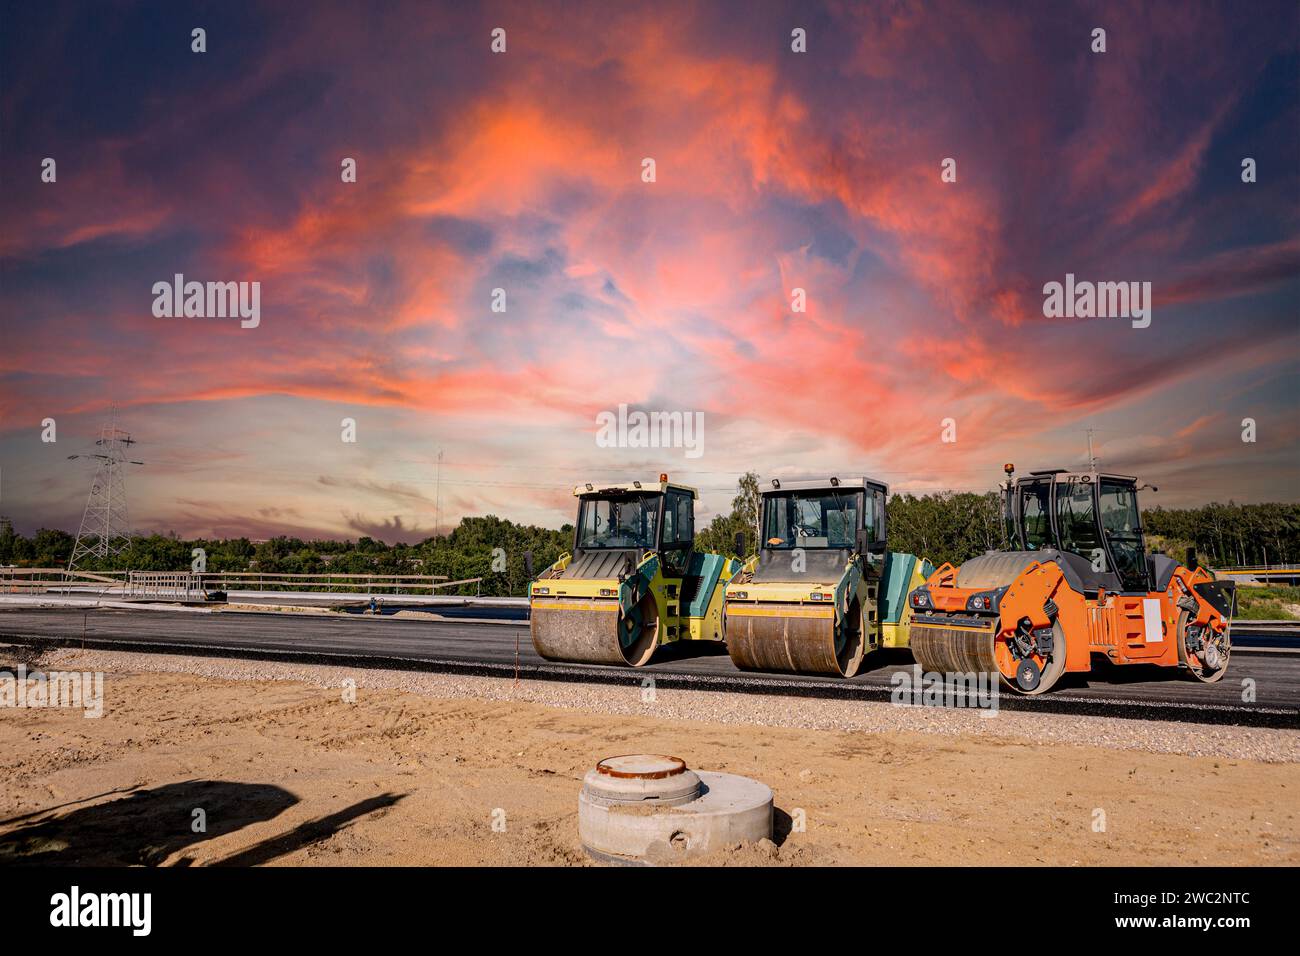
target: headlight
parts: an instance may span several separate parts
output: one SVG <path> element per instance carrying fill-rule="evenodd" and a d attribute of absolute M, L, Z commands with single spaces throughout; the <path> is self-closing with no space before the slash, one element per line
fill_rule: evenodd
<path fill-rule="evenodd" d="M 995 609 L 998 603 L 998 595 L 994 593 L 985 593 L 971 596 L 968 600 L 967 605 L 967 610 L 978 611 L 987 611 Z"/>
<path fill-rule="evenodd" d="M 536 595 L 549 595 L 549 587 L 534 587 L 533 592 Z"/>
<path fill-rule="evenodd" d="M 743 600 L 747 599 L 747 592 L 743 591 L 735 591 L 730 594 L 730 597 L 734 599 Z"/>
<path fill-rule="evenodd" d="M 930 606 L 930 597 L 927 591 L 921 590 L 917 590 L 912 593 L 911 598 L 911 603 L 913 607 L 921 608 Z"/>

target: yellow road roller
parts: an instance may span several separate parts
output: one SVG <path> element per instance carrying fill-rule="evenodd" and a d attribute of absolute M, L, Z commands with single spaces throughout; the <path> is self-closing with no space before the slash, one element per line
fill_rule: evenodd
<path fill-rule="evenodd" d="M 906 594 L 924 582 L 933 570 L 928 561 L 909 554 L 889 552 L 886 546 L 887 484 L 873 478 L 829 478 L 795 481 L 772 479 L 761 491 L 760 539 L 757 554 L 731 579 L 726 590 L 726 642 L 732 661 L 742 669 L 853 677 L 868 654 L 881 647 L 908 647 L 911 611 Z"/>
<path fill-rule="evenodd" d="M 639 666 L 649 663 L 659 646 L 686 640 L 723 641 L 723 591 L 741 563 L 721 555 L 697 551 L 694 546 L 694 503 L 698 496 L 696 489 L 670 482 L 664 473 L 657 482 L 637 481 L 620 484 L 587 483 L 574 488 L 578 509 L 572 552 L 563 554 L 530 585 L 530 632 L 537 654 L 552 661 Z"/>

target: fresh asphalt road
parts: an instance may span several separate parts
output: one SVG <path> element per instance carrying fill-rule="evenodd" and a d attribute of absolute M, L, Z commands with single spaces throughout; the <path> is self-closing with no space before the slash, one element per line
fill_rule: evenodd
<path fill-rule="evenodd" d="M 691 644 L 661 649 L 655 663 L 641 670 L 595 665 L 554 664 L 542 660 L 533 650 L 526 623 L 408 620 L 356 615 L 292 615 L 277 613 L 137 611 L 102 609 L 0 609 L 0 641 L 185 653 L 513 676 L 518 661 L 519 676 L 637 686 L 650 674 L 660 686 L 886 701 L 893 689 L 892 676 L 913 666 L 910 653 L 888 651 L 873 655 L 867 671 L 852 680 L 743 672 L 734 667 L 721 644 Z M 1136 666 L 1117 668 L 1102 663 L 1091 675 L 1066 675 L 1052 692 L 1032 699 L 1003 694 L 1002 708 L 1277 727 L 1300 727 L 1300 654 L 1251 651 L 1235 650 L 1228 673 L 1220 683 L 1205 685 L 1186 680 L 1171 669 Z M 1254 701 L 1243 701 L 1247 680 L 1253 681 Z"/>

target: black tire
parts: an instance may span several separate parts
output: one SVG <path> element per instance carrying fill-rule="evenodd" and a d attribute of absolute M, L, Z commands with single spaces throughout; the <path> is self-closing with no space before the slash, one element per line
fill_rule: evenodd
<path fill-rule="evenodd" d="M 855 596 L 851 602 L 848 612 L 844 617 L 844 621 L 850 625 L 843 629 L 843 649 L 837 648 L 837 660 L 845 678 L 850 678 L 856 675 L 865 657 L 864 638 L 864 627 L 859 599 Z"/>
<path fill-rule="evenodd" d="M 1013 680 L 1009 680 L 1005 675 L 1001 675 L 1003 685 L 1019 696 L 1037 696 L 1045 693 L 1053 687 L 1065 670 L 1066 656 L 1066 647 L 1061 626 L 1059 620 L 1053 622 L 1053 655 L 1044 668 L 1038 685 L 1032 691 L 1025 691 Z"/>
<path fill-rule="evenodd" d="M 620 615 L 618 625 L 620 629 L 627 627 L 635 631 L 635 637 L 626 645 L 620 635 L 615 637 L 625 661 L 630 667 L 641 667 L 647 664 L 654 655 L 659 645 L 659 633 L 660 625 L 657 606 L 652 592 L 648 591 L 642 597 L 637 607 L 640 619 L 639 626 L 630 618 Z"/>
<path fill-rule="evenodd" d="M 1199 660 L 1187 651 L 1186 644 L 1187 625 L 1190 617 L 1189 612 L 1182 610 L 1178 622 L 1178 653 L 1184 676 L 1188 679 L 1200 683 L 1214 683 L 1220 681 L 1226 673 L 1230 662 L 1231 648 L 1230 626 L 1223 639 L 1223 646 L 1218 650 L 1222 658 L 1219 668 L 1207 674 Z"/>

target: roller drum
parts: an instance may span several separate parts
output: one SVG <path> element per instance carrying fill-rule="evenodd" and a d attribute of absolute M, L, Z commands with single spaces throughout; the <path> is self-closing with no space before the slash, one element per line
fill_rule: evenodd
<path fill-rule="evenodd" d="M 621 615 L 618 601 L 613 599 L 533 599 L 530 615 L 530 633 L 535 650 L 544 659 L 554 661 L 631 666 L 642 666 L 651 658 L 657 646 L 658 621 L 652 596 L 647 595 L 647 599 L 628 617 Z"/>
<path fill-rule="evenodd" d="M 864 651 L 860 631 L 847 635 L 838 649 L 834 607 L 819 608 L 802 605 L 761 604 L 732 604 L 727 607 L 726 642 L 731 659 L 740 669 L 853 677 L 862 663 Z"/>
<path fill-rule="evenodd" d="M 923 623 L 914 616 L 910 629 L 910 647 L 917 662 L 924 671 L 940 673 L 1000 673 L 994 650 L 994 641 L 999 625 L 999 619 L 991 617 L 984 627 L 933 624 Z"/>

